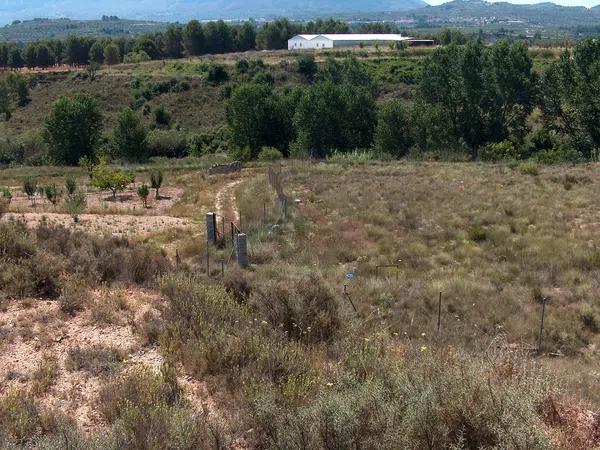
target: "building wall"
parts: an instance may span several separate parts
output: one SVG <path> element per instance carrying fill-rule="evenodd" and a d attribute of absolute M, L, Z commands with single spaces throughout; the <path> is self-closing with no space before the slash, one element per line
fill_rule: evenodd
<path fill-rule="evenodd" d="M 333 48 L 333 41 L 329 40 L 329 39 L 317 37 L 309 41 L 304 39 L 298 38 L 293 38 L 288 41 L 288 50 L 305 50 L 327 48 Z"/>

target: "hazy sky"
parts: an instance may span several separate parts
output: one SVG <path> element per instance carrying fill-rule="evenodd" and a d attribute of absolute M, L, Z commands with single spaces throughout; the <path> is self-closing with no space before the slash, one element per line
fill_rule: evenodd
<path fill-rule="evenodd" d="M 550 0 L 553 3 L 566 6 L 579 6 L 592 7 L 600 4 L 600 0 Z M 509 3 L 519 4 L 523 4 L 542 3 L 549 0 L 509 0 Z M 424 0 L 428 3 L 432 5 L 437 5 L 447 2 L 444 0 Z"/>

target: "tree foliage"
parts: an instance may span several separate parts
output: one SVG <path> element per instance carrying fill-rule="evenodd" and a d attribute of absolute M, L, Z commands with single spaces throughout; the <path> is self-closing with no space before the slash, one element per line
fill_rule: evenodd
<path fill-rule="evenodd" d="M 102 116 L 95 100 L 85 95 L 79 95 L 72 97 L 62 97 L 53 105 L 52 109 L 45 122 L 44 137 L 48 145 L 50 159 L 56 164 L 77 165 L 80 159 L 85 156 L 93 160 L 100 136 L 102 124 Z"/>
<path fill-rule="evenodd" d="M 114 200 L 116 198 L 116 193 L 124 190 L 135 180 L 135 176 L 129 172 L 118 170 L 114 170 L 103 164 L 101 164 L 94 167 L 92 178 L 92 185 L 101 190 L 107 190 L 111 192 Z"/>

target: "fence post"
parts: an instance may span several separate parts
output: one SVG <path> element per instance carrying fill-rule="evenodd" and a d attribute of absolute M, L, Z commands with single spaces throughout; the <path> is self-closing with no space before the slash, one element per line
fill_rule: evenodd
<path fill-rule="evenodd" d="M 207 276 L 211 277 L 210 276 L 210 246 L 208 242 L 207 241 L 206 254 L 206 268 Z"/>
<path fill-rule="evenodd" d="M 238 264 L 241 268 L 247 268 L 249 264 L 247 250 L 247 235 L 243 233 L 237 233 L 235 241 L 235 248 L 236 256 Z"/>
<path fill-rule="evenodd" d="M 542 310 L 540 328 L 538 339 L 538 345 L 537 352 L 540 353 L 541 349 L 542 340 L 544 325 L 545 314 L 546 304 L 547 299 L 543 297 L 542 302 Z"/>
<path fill-rule="evenodd" d="M 207 213 L 206 218 L 207 240 L 209 244 L 216 244 L 217 240 L 217 233 L 216 214 L 213 212 Z"/>
<path fill-rule="evenodd" d="M 441 317 L 442 299 L 442 292 L 440 292 L 439 295 L 438 313 L 437 330 L 438 334 L 440 332 L 441 322 Z"/>

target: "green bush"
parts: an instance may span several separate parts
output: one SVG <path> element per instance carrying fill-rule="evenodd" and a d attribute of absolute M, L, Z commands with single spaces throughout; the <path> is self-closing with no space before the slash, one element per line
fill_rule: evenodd
<path fill-rule="evenodd" d="M 517 150 L 512 142 L 508 141 L 501 141 L 503 142 L 493 143 L 489 144 L 479 150 L 479 156 L 480 160 L 487 162 L 494 162 L 516 160 L 518 155 Z"/>
<path fill-rule="evenodd" d="M 150 156 L 156 157 L 179 158 L 189 155 L 188 144 L 186 134 L 180 131 L 174 130 L 154 130 L 149 132 L 147 138 L 147 144 Z"/>
<path fill-rule="evenodd" d="M 207 81 L 214 84 L 219 84 L 224 82 L 229 79 L 229 75 L 225 66 L 221 64 L 216 64 L 214 63 L 209 66 L 206 78 Z"/>
<path fill-rule="evenodd" d="M 273 147 L 263 147 L 258 155 L 258 160 L 264 162 L 281 160 L 283 158 L 283 154 L 277 149 Z"/>
<path fill-rule="evenodd" d="M 132 52 L 128 53 L 124 56 L 123 61 L 126 64 L 132 64 L 149 61 L 151 60 L 150 56 L 145 52 L 141 50 L 137 52 Z"/>
<path fill-rule="evenodd" d="M 581 162 L 583 159 L 582 155 L 574 148 L 565 144 L 560 144 L 550 149 L 540 151 L 535 154 L 535 160 L 539 163 L 548 165 L 566 163 L 574 163 Z"/>
<path fill-rule="evenodd" d="M 536 176 L 539 174 L 539 170 L 538 166 L 535 161 L 528 160 L 518 165 L 518 168 L 519 172 L 525 175 L 529 175 Z"/>

